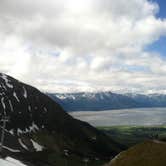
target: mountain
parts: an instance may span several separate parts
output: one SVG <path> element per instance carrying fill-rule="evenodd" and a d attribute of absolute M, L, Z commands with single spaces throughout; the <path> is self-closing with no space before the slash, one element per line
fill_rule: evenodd
<path fill-rule="evenodd" d="M 125 96 L 129 97 L 136 101 L 139 105 L 139 107 L 166 107 L 166 95 L 164 94 L 147 94 L 149 95 L 141 94 L 134 94 L 128 93 L 130 94 L 125 94 Z"/>
<path fill-rule="evenodd" d="M 49 95 L 52 99 L 61 104 L 66 111 L 93 111 L 106 110 L 117 109 L 132 108 L 137 107 L 139 106 L 137 102 L 133 99 L 130 97 L 123 95 L 110 92 L 104 92 L 92 93 L 86 92 L 88 93 L 76 93 L 58 94 L 52 94 L 48 93 L 47 95 Z"/>
<path fill-rule="evenodd" d="M 147 95 L 141 94 L 134 94 L 130 93 L 122 94 L 118 94 L 110 92 L 97 92 L 95 93 L 86 92 L 82 93 L 69 93 L 63 94 L 65 93 L 60 94 L 56 93 L 55 94 L 51 93 L 47 93 L 47 95 L 51 97 L 52 99 L 61 104 L 66 111 L 99 111 L 106 110 L 119 109 L 136 108 L 157 107 L 166 107 L 166 95 L 164 94 L 151 94 Z"/>
<path fill-rule="evenodd" d="M 122 152 L 113 159 L 110 163 L 110 164 L 104 166 L 165 166 L 166 160 L 166 143 L 155 140 L 151 141 L 150 140 L 143 143 L 137 145 L 131 148 L 126 151 Z"/>
<path fill-rule="evenodd" d="M 35 166 L 40 165 L 40 166 L 53 165 L 59 162 L 64 162 L 64 156 L 72 156 L 71 159 L 76 158 L 76 161 L 81 161 L 85 158 L 93 160 L 99 159 L 100 160 L 107 159 L 114 156 L 121 151 L 123 147 L 117 143 L 108 136 L 103 133 L 95 128 L 84 122 L 75 119 L 66 113 L 62 108 L 62 107 L 49 97 L 33 87 L 25 84 L 7 75 L 0 73 L 0 120 L 5 116 L 9 117 L 5 131 L 5 140 L 3 148 L 3 154 L 13 156 L 26 161 L 31 161 Z M 0 127 L 0 136 L 2 132 L 2 127 Z M 60 163 L 61 166 L 66 163 Z M 2 121 L 0 125 L 2 126 Z"/>

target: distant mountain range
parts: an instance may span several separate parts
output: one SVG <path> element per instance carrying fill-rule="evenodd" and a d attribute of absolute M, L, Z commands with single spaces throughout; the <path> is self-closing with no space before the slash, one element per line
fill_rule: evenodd
<path fill-rule="evenodd" d="M 31 86 L 25 84 L 7 75 L 0 73 L 0 120 L 7 116 L 9 119 L 5 130 L 5 138 L 3 148 L 3 155 L 5 154 L 11 156 L 17 157 L 21 160 L 31 163 L 26 165 L 45 166 L 57 165 L 61 166 L 66 165 L 65 157 L 68 157 L 68 160 L 72 160 L 73 163 L 77 161 L 82 162 L 84 159 L 93 161 L 107 159 L 116 155 L 121 151 L 122 147 L 108 136 L 90 125 L 89 124 L 75 119 L 65 112 L 61 106 L 56 102 L 46 95 L 42 93 L 37 89 Z M 0 137 L 2 132 L 2 122 L 0 121 Z M 79 165 L 78 163 L 74 165 Z"/>
<path fill-rule="evenodd" d="M 157 107 L 166 107 L 166 95 L 164 94 L 151 94 L 147 95 L 143 94 L 131 94 L 133 93 L 120 94 L 109 92 L 97 92 L 95 93 L 85 92 L 83 93 L 61 93 L 63 94 L 57 93 L 47 93 L 51 98 L 57 102 L 62 105 L 63 108 L 67 111 L 99 111 L 106 110 L 119 109 L 136 108 Z"/>

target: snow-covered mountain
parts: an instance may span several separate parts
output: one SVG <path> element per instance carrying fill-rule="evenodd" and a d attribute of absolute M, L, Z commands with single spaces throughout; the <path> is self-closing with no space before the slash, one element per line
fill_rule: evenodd
<path fill-rule="evenodd" d="M 62 107 L 49 97 L 41 92 L 35 88 L 25 84 L 7 75 L 0 73 L 0 119 L 5 116 L 9 116 L 9 121 L 7 124 L 5 131 L 5 139 L 3 147 L 3 154 L 10 155 L 26 160 L 30 161 L 35 162 L 35 166 L 39 165 L 42 166 L 50 165 L 55 162 L 55 158 L 52 156 L 58 156 L 64 159 L 63 156 L 67 153 L 69 157 L 70 155 L 79 156 L 80 160 L 86 157 L 93 159 L 97 158 L 101 159 L 116 155 L 121 149 L 121 145 L 118 144 L 109 137 L 95 128 L 84 122 L 75 119 L 66 113 L 62 108 Z M 0 123 L 0 136 L 2 132 L 2 123 Z M 52 162 L 49 164 L 46 162 Z M 59 157 L 57 160 L 59 161 Z"/>
<path fill-rule="evenodd" d="M 131 98 L 136 101 L 139 105 L 139 107 L 166 107 L 166 94 L 156 94 L 158 93 L 154 94 L 135 94 L 129 93 L 124 95 L 127 96 Z"/>
<path fill-rule="evenodd" d="M 98 92 L 94 93 L 88 92 L 84 92 L 86 93 L 78 93 L 54 94 L 48 94 L 49 96 L 57 102 L 61 104 L 66 111 L 92 111 L 105 110 L 118 109 L 135 108 L 154 107 L 166 107 L 166 95 L 164 94 L 148 94 L 150 95 L 129 93 L 123 94 L 118 94 L 110 92 Z"/>
<path fill-rule="evenodd" d="M 51 97 L 56 101 L 62 105 L 65 110 L 70 111 L 89 111 L 108 110 L 115 109 L 128 108 L 137 107 L 137 102 L 135 102 L 132 98 L 123 95 L 110 92 L 102 92 L 92 93 L 86 92 L 84 93 L 79 93 L 61 94 L 47 94 Z"/>

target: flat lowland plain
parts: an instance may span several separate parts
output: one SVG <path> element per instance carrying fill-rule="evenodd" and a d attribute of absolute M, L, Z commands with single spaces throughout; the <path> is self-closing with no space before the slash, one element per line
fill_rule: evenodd
<path fill-rule="evenodd" d="M 119 143 L 126 146 L 126 149 L 139 143 L 143 142 L 147 140 L 151 140 L 155 139 L 163 141 L 166 141 L 166 126 L 113 126 L 107 127 L 101 126 L 103 127 L 96 127 L 99 129 L 103 131 L 107 134 L 109 135 L 115 140 Z"/>

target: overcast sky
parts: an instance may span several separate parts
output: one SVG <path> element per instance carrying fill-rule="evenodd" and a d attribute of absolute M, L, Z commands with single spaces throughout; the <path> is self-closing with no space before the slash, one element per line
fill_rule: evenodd
<path fill-rule="evenodd" d="M 106 90 L 125 92 L 130 91 L 155 93 L 166 92 L 166 59 L 164 46 L 166 33 L 166 14 L 162 11 L 166 9 L 166 4 L 161 0 L 156 1 L 140 0 L 1 0 L 0 9 L 0 72 L 3 72 L 45 91 L 60 92 Z"/>

